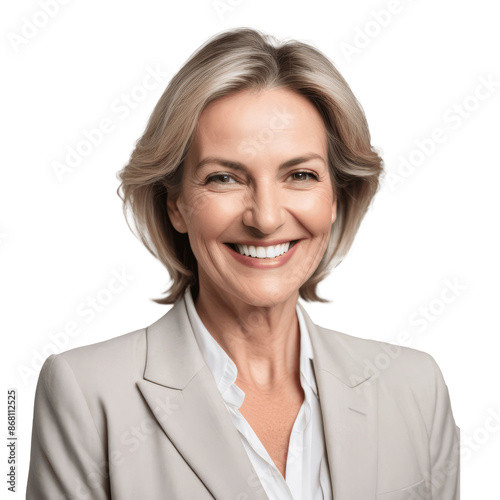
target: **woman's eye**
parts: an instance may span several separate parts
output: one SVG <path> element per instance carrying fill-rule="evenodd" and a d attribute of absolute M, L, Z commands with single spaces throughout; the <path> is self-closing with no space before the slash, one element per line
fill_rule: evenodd
<path fill-rule="evenodd" d="M 208 183 L 214 182 L 215 183 L 224 184 L 234 183 L 236 182 L 232 176 L 228 174 L 215 174 L 208 177 L 207 182 Z"/>
<path fill-rule="evenodd" d="M 310 172 L 296 172 L 292 174 L 291 175 L 291 176 L 293 180 L 302 181 L 312 180 L 317 180 L 317 176 Z"/>

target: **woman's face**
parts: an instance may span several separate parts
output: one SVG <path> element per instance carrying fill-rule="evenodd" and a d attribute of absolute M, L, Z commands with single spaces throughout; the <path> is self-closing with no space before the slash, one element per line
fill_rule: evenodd
<path fill-rule="evenodd" d="M 257 306 L 272 306 L 290 299 L 296 300 L 299 289 L 315 271 L 326 249 L 336 212 L 336 202 L 327 163 L 327 141 L 326 128 L 318 111 L 305 97 L 283 88 L 258 92 L 243 91 L 212 101 L 200 115 L 194 139 L 185 161 L 181 192 L 176 198 L 169 199 L 168 206 L 171 221 L 177 231 L 188 234 L 191 247 L 198 263 L 200 291 Z"/>

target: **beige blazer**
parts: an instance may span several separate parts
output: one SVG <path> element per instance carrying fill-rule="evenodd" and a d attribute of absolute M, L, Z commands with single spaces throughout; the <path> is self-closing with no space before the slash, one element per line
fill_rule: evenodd
<path fill-rule="evenodd" d="M 88 499 L 143 500 L 263 500 L 268 498 L 248 457 L 211 373 L 203 360 L 190 325 L 182 298 L 162 317 L 150 326 L 112 339 L 49 356 L 42 368 L 36 390 L 30 464 L 26 499 L 31 500 Z M 353 337 L 316 326 L 302 308 L 310 333 L 325 436 L 328 462 L 335 500 L 395 500 L 412 499 L 459 500 L 459 430 L 453 419 L 447 388 L 433 357 L 420 351 Z"/>

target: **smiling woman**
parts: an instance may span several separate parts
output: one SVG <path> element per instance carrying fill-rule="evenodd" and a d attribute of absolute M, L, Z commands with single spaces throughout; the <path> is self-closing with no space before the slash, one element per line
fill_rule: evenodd
<path fill-rule="evenodd" d="M 241 303 L 236 307 L 267 307 L 289 301 L 289 310 L 294 311 L 298 291 L 318 266 L 328 245 L 332 225 L 336 215 L 336 199 L 329 170 L 326 128 L 319 112 L 308 99 L 290 90 L 279 88 L 257 91 L 241 91 L 211 102 L 201 113 L 190 149 L 185 157 L 180 191 L 167 199 L 169 218 L 177 232 L 188 234 L 189 244 L 197 263 L 198 307 L 205 310 L 212 309 L 215 305 L 209 305 L 213 297 L 223 295 Z M 255 154 L 249 155 L 239 147 L 249 137 L 264 136 L 277 109 L 286 109 L 288 122 L 272 129 L 272 137 Z M 260 269 L 268 272 L 254 272 Z"/>
<path fill-rule="evenodd" d="M 311 320 L 298 299 L 325 301 L 316 294 L 317 284 L 344 258 L 378 187 L 383 162 L 372 147 L 364 112 L 344 79 L 326 57 L 310 45 L 296 41 L 282 43 L 253 29 L 241 28 L 218 34 L 196 51 L 169 83 L 120 177 L 125 216 L 131 211 L 138 234 L 150 252 L 166 266 L 172 281 L 160 303 L 175 305 L 151 326 L 102 342 L 50 356 L 43 366 L 37 388 L 27 498 L 206 499 L 272 499 L 399 500 L 412 498 L 450 500 L 459 499 L 459 430 L 454 421 L 446 385 L 434 359 L 425 353 L 321 328 Z M 377 374 L 367 373 L 365 367 L 381 359 L 388 360 Z"/>

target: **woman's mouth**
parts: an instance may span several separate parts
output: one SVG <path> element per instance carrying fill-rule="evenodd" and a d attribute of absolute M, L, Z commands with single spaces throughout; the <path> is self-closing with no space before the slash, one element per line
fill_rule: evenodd
<path fill-rule="evenodd" d="M 296 240 L 276 245 L 267 246 L 247 245 L 242 244 L 226 243 L 232 249 L 242 255 L 259 259 L 272 259 L 285 254 L 299 241 Z"/>

